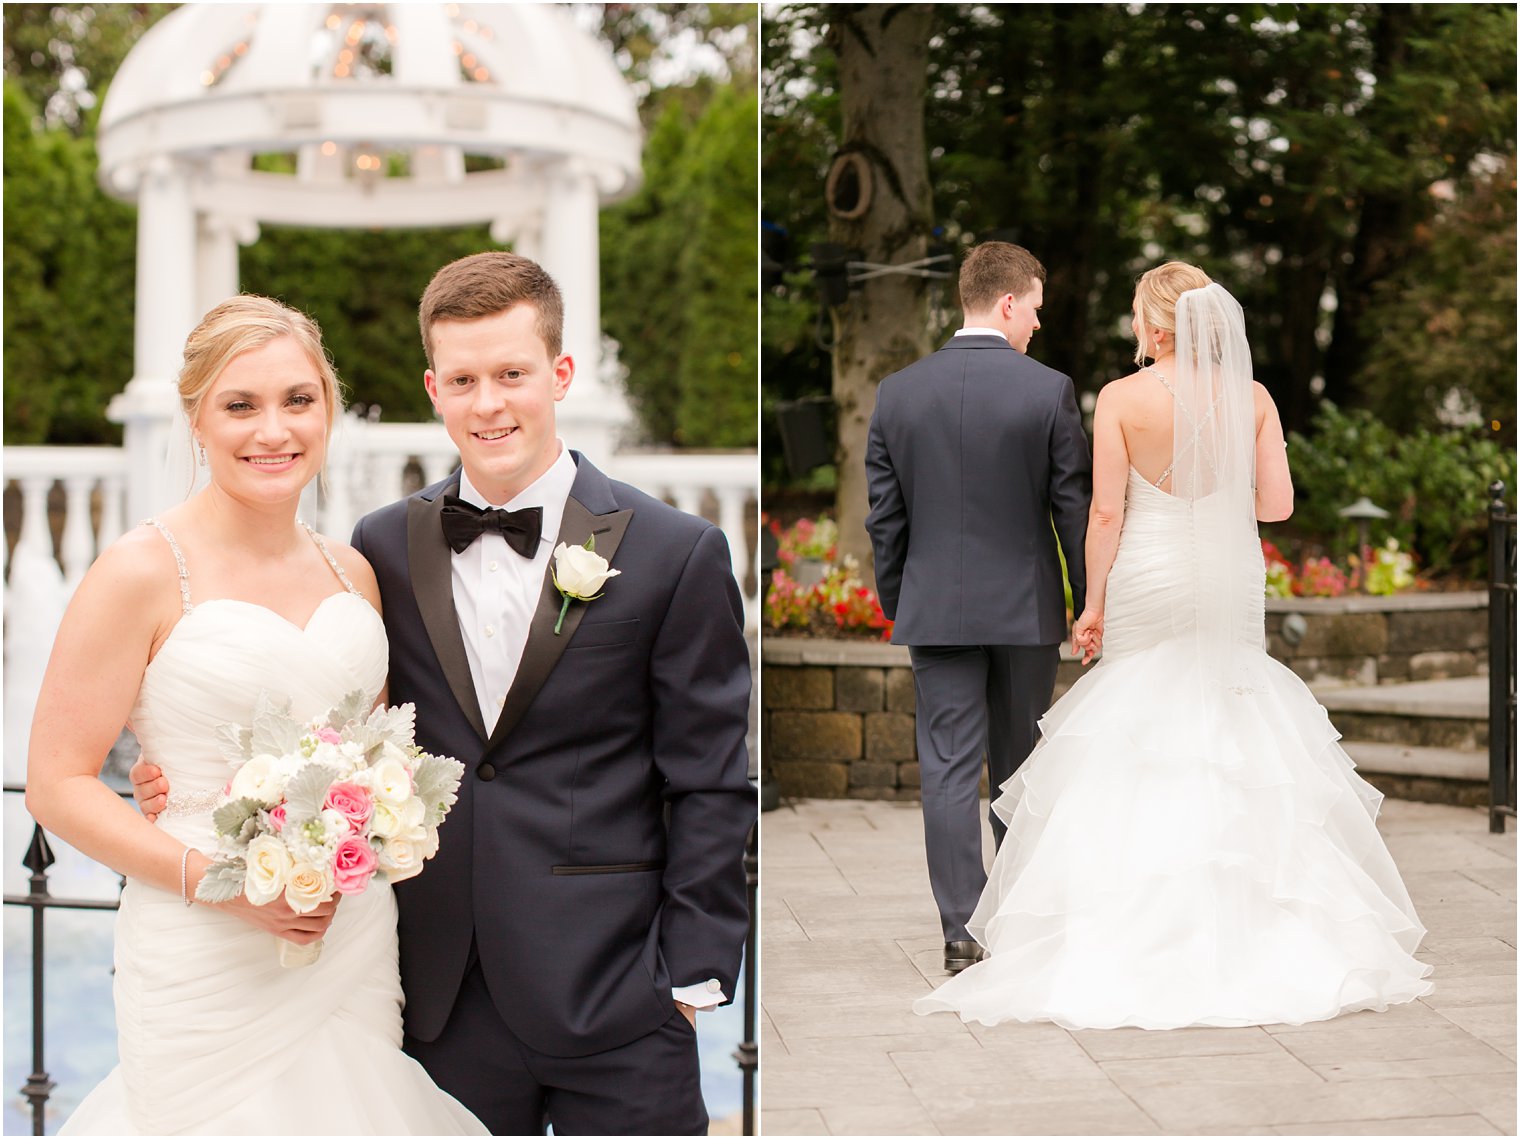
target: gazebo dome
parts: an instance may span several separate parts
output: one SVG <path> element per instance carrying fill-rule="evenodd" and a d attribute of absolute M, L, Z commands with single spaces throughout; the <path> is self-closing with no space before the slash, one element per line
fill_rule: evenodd
<path fill-rule="evenodd" d="M 108 193 L 137 203 L 137 282 L 133 377 L 107 413 L 125 426 L 126 445 L 135 468 L 159 468 L 177 400 L 173 385 L 185 337 L 207 310 L 239 290 L 238 247 L 257 241 L 261 223 L 328 228 L 395 228 L 489 223 L 493 238 L 542 263 L 560 285 L 565 307 L 564 349 L 576 363 L 576 379 L 557 415 L 566 435 L 596 461 L 611 454 L 630 413 L 601 353 L 598 216 L 600 205 L 633 192 L 640 180 L 641 133 L 636 98 L 608 51 L 558 4 L 198 4 L 176 8 L 147 31 L 128 54 L 107 93 L 98 127 L 99 178 Z M 140 480 L 132 488 L 132 515 L 151 515 L 172 501 L 165 486 Z"/>
<path fill-rule="evenodd" d="M 193 207 L 251 221 L 330 227 L 496 223 L 499 239 L 510 239 L 550 191 L 545 176 L 567 164 L 591 178 L 602 203 L 632 192 L 639 180 L 640 129 L 635 96 L 604 46 L 577 26 L 568 12 L 554 5 L 288 4 L 186 4 L 155 24 L 129 53 L 104 99 L 98 134 L 102 185 L 113 195 L 132 199 L 153 161 L 170 155 L 189 165 Z"/>

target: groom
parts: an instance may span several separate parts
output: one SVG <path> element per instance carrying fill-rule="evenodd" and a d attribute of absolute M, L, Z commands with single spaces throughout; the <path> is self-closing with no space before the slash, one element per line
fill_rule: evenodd
<path fill-rule="evenodd" d="M 423 294 L 419 316 L 428 364 L 424 385 L 463 461 L 457 475 L 360 520 L 352 542 L 377 571 L 391 646 L 389 699 L 417 703 L 419 745 L 464 760 L 467 773 L 433 866 L 397 890 L 408 1051 L 496 1133 L 616 1134 L 705 1133 L 692 1010 L 717 1006 L 734 992 L 747 919 L 742 853 L 756 808 L 745 746 L 750 678 L 739 595 L 722 531 L 606 476 L 558 440 L 554 410 L 573 380 L 574 362 L 561 352 L 563 304 L 557 285 L 535 262 L 509 253 L 490 251 L 442 267 Z M 565 600 L 554 584 L 570 585 L 552 550 L 587 544 L 617 572 L 588 600 Z"/>
<path fill-rule="evenodd" d="M 1091 461 L 1071 379 L 1025 356 L 1043 300 L 1044 268 L 1026 249 L 1005 242 L 987 242 L 969 251 L 959 274 L 964 326 L 940 350 L 881 381 L 867 441 L 868 517 L 880 602 L 894 624 L 892 642 L 909 646 L 916 693 L 916 733 L 929 875 L 943 926 L 946 971 L 955 974 L 984 956 L 966 927 L 985 883 L 978 788 L 985 751 L 992 792 L 1015 772 L 1035 744 L 1038 720 L 1051 702 L 1066 616 L 1057 538 L 1066 560 L 1075 613 L 1084 609 L 1084 548 L 1091 488 Z M 993 836 L 1000 845 L 1006 827 L 992 814 Z"/>
<path fill-rule="evenodd" d="M 360 519 L 352 542 L 376 570 L 390 645 L 389 702 L 417 704 L 417 744 L 465 763 L 465 775 L 432 864 L 396 888 L 407 1052 L 497 1134 L 666 1134 L 706 1133 L 693 1017 L 733 995 L 748 918 L 742 857 L 756 808 L 745 743 L 751 677 L 739 595 L 722 531 L 604 474 L 558 438 L 554 409 L 571 385 L 575 364 L 562 350 L 563 306 L 558 286 L 538 264 L 515 254 L 488 251 L 443 266 L 423 293 L 419 316 L 428 366 L 423 383 L 463 462 L 450 478 Z M 577 589 L 554 550 L 588 543 L 615 573 L 599 588 Z M 565 599 L 555 581 L 593 600 Z"/>

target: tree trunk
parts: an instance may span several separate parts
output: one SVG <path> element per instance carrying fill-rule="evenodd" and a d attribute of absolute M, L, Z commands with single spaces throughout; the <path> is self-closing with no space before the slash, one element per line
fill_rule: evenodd
<path fill-rule="evenodd" d="M 871 176 L 871 203 L 862 216 L 848 220 L 830 211 L 830 238 L 864 261 L 896 265 L 924 258 L 933 221 L 923 116 L 932 7 L 925 4 L 830 6 L 827 42 L 839 61 L 840 153 L 858 153 L 867 161 Z M 930 352 L 927 279 L 891 273 L 858 284 L 844 305 L 832 311 L 834 335 L 832 391 L 838 414 L 838 484 L 836 504 L 840 552 L 858 557 L 867 583 L 875 584 L 864 521 L 868 510 L 864 464 L 867 433 L 879 380 Z"/>

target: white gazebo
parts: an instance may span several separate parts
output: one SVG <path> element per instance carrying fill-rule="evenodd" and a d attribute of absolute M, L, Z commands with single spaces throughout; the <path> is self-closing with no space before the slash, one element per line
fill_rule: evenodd
<path fill-rule="evenodd" d="M 493 237 L 540 261 L 560 283 L 566 302 L 566 349 L 578 363 L 576 380 L 559 413 L 565 435 L 600 463 L 609 460 L 629 412 L 601 366 L 597 216 L 601 205 L 631 192 L 639 183 L 641 138 L 636 99 L 605 48 L 553 4 L 196 4 L 176 9 L 148 31 L 128 55 L 107 92 L 99 125 L 100 181 L 108 192 L 138 205 L 137 276 L 133 377 L 108 414 L 123 426 L 129 467 L 128 518 L 150 515 L 179 496 L 160 475 L 175 398 L 173 385 L 186 335 L 206 310 L 238 291 L 238 247 L 257 241 L 260 223 L 320 227 L 408 227 L 489 223 Z"/>

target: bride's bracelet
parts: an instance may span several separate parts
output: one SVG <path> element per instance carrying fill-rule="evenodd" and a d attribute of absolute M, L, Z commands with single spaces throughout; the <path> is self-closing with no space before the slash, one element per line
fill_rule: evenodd
<path fill-rule="evenodd" d="M 188 858 L 192 848 L 187 846 L 182 854 L 181 869 L 181 891 L 182 899 L 187 907 L 191 906 L 193 902 L 188 893 L 187 882 L 187 868 Z"/>

